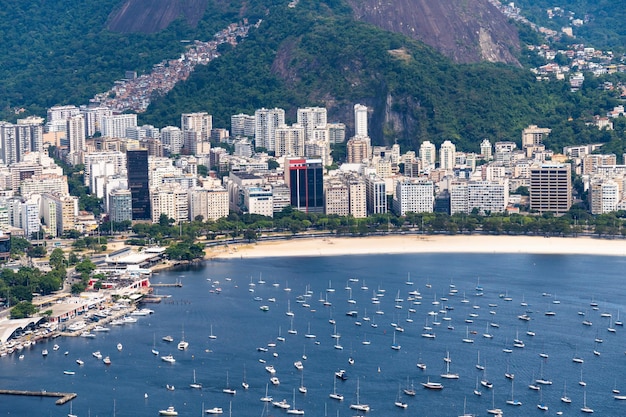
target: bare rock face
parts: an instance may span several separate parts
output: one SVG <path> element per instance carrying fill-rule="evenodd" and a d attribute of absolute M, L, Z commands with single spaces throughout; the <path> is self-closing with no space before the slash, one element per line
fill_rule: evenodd
<path fill-rule="evenodd" d="M 458 63 L 469 63 L 482 61 L 497 62 L 520 65 L 512 52 L 520 49 L 517 30 L 498 9 L 487 0 L 348 0 L 357 19 L 370 23 L 390 31 L 403 34 L 426 43 Z"/>
<path fill-rule="evenodd" d="M 114 32 L 129 33 L 156 33 L 166 28 L 172 22 L 181 16 L 185 19 L 190 26 L 195 27 L 204 14 L 209 0 L 126 0 L 119 9 L 112 12 L 107 23 L 107 29 Z"/>

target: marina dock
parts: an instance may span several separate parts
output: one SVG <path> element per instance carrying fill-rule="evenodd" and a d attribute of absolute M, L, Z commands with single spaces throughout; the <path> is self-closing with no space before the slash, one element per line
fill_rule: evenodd
<path fill-rule="evenodd" d="M 183 287 L 183 286 L 182 282 L 177 282 L 173 283 L 151 283 L 151 287 Z"/>
<path fill-rule="evenodd" d="M 28 396 L 51 397 L 59 397 L 54 403 L 58 405 L 62 405 L 74 399 L 78 395 L 75 393 L 51 392 L 43 390 L 41 391 L 35 391 L 13 390 L 5 390 L 0 390 L 0 395 L 17 395 Z"/>

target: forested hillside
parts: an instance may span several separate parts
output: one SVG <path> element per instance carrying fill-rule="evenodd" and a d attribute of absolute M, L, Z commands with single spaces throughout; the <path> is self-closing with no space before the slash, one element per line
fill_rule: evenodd
<path fill-rule="evenodd" d="M 454 140 L 461 149 L 478 151 L 478 145 L 484 137 L 493 140 L 518 140 L 522 129 L 531 123 L 553 128 L 552 144 L 558 147 L 582 141 L 613 140 L 615 132 L 603 135 L 596 129 L 585 127 L 584 121 L 612 107 L 618 102 L 591 86 L 578 93 L 571 93 L 565 83 L 539 83 L 527 69 L 491 64 L 456 65 L 430 48 L 400 35 L 389 33 L 355 21 L 344 15 L 327 11 L 316 3 L 301 1 L 296 9 L 277 9 L 267 16 L 262 26 L 240 45 L 206 68 L 198 68 L 192 78 L 178 86 L 166 97 L 154 103 L 141 119 L 151 123 L 177 123 L 179 112 L 203 109 L 213 113 L 216 126 L 228 126 L 230 115 L 239 112 L 252 113 L 257 107 L 285 107 L 290 122 L 295 122 L 295 111 L 298 106 L 319 105 L 329 108 L 329 119 L 352 123 L 352 105 L 357 102 L 369 105 L 373 110 L 371 134 L 375 143 L 392 143 L 396 141 L 415 150 L 421 141 L 430 140 L 439 143 L 446 139 Z"/>
<path fill-rule="evenodd" d="M 612 49 L 620 54 L 626 52 L 626 5 L 623 1 L 607 0 L 515 0 L 515 5 L 521 8 L 522 14 L 537 24 L 559 31 L 563 27 L 572 25 L 572 19 L 579 19 L 583 20 L 582 26 L 574 28 L 574 34 L 578 42 L 585 43 L 600 49 Z M 552 14 L 548 14 L 548 9 L 552 9 Z"/>
<path fill-rule="evenodd" d="M 0 1 L 0 36 L 5 54 L 0 66 L 0 120 L 11 120 L 31 114 L 45 115 L 46 108 L 60 104 L 85 104 L 95 93 L 106 91 L 129 70 L 146 72 L 158 61 L 177 57 L 186 45 L 180 41 L 194 39 L 207 40 L 229 24 L 247 18 L 252 22 L 261 17 L 264 22 L 234 49 L 220 48 L 223 56 L 206 67 L 198 67 L 187 82 L 179 85 L 165 97 L 157 98 L 141 119 L 158 127 L 179 123 L 181 112 L 204 110 L 214 115 L 215 126 L 228 127 L 230 115 L 240 112 L 251 113 L 259 107 L 281 107 L 286 109 L 289 122 L 294 122 L 296 108 L 303 106 L 319 105 L 329 108 L 329 119 L 352 125 L 352 106 L 358 101 L 372 108 L 371 135 L 376 144 L 399 142 L 405 148 L 416 148 L 423 139 L 439 142 L 448 139 L 455 141 L 460 150 L 477 151 L 481 140 L 518 140 L 522 128 L 531 123 L 554 129 L 547 144 L 555 149 L 567 144 L 590 142 L 611 142 L 610 148 L 621 154 L 625 128 L 618 122 L 616 131 L 602 132 L 585 124 L 596 114 L 603 114 L 618 103 L 615 93 L 602 92 L 600 82 L 589 77 L 581 91 L 572 94 L 565 82 L 538 82 L 528 70 L 502 64 L 483 63 L 458 65 L 418 41 L 355 20 L 354 10 L 343 0 L 299 0 L 288 6 L 286 1 L 239 0 L 231 2 L 212 0 L 190 2 L 206 8 L 201 18 L 183 8 L 161 17 L 169 19 L 184 10 L 167 28 L 152 34 L 111 32 L 106 25 L 124 32 L 127 28 L 120 22 L 132 22 L 132 16 L 121 12 L 142 5 L 141 1 L 128 0 L 76 1 L 69 7 L 66 3 L 37 0 L 22 2 Z M 532 38 L 526 29 L 521 40 Z M 166 4 L 167 0 L 160 0 L 149 5 Z M 181 0 L 171 0 L 182 7 Z"/>

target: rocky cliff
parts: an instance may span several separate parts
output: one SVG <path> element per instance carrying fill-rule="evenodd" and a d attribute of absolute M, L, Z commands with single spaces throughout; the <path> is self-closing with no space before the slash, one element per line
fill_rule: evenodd
<path fill-rule="evenodd" d="M 173 21 L 182 16 L 190 26 L 195 27 L 199 21 L 203 16 L 209 0 L 126 0 L 118 9 L 112 12 L 107 23 L 107 28 L 113 32 L 130 33 L 138 32 L 141 33 L 155 33 L 168 27 Z"/>
<path fill-rule="evenodd" d="M 520 48 L 517 30 L 498 9 L 487 0 L 348 0 L 357 19 L 370 23 L 390 31 L 403 34 L 428 44 L 459 63 L 466 63 L 483 61 L 496 62 L 519 65 L 514 53 Z"/>

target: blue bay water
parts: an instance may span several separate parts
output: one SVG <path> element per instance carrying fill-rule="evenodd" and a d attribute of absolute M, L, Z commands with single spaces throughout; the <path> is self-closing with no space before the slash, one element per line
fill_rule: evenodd
<path fill-rule="evenodd" d="M 172 404 L 182 416 L 202 416 L 202 408 L 222 407 L 226 416 L 231 406 L 233 416 L 258 416 L 263 414 L 262 398 L 270 377 L 264 366 L 274 365 L 281 385 L 268 387 L 274 399 L 292 401 L 309 416 L 352 416 L 358 414 L 348 406 L 356 401 L 357 379 L 361 402 L 371 405 L 370 416 L 459 416 L 466 398 L 468 413 L 485 416 L 493 401 L 508 416 L 544 415 L 536 406 L 541 398 L 549 407 L 548 414 L 579 415 L 585 389 L 587 404 L 600 416 L 626 416 L 626 401 L 614 400 L 611 390 L 616 387 L 626 392 L 626 328 L 617 326 L 615 334 L 606 331 L 623 307 L 626 293 L 624 282 L 625 259 L 618 257 L 527 255 L 433 254 L 218 260 L 156 274 L 152 282 L 172 283 L 181 279 L 183 288 L 158 288 L 158 294 L 172 294 L 160 304 L 148 305 L 156 313 L 92 338 L 60 338 L 33 346 L 20 361 L 16 355 L 0 358 L 0 388 L 77 392 L 71 411 L 79 416 L 152 416 Z M 23 416 L 67 416 L 70 405 L 56 406 L 53 399 L 0 396 L 0 415 Z M 479 350 L 489 380 L 494 384 L 493 393 L 484 387 L 481 398 L 473 394 L 477 379 L 484 376 L 475 367 Z M 335 382 L 337 391 L 345 396 L 343 403 L 329 398 L 336 370 L 345 369 L 349 379 Z M 408 385 L 415 385 L 415 397 L 400 394 L 409 407 L 405 411 L 393 406 L 400 389 Z M 539 393 L 527 385 L 541 374 L 554 382 Z M 524 404 L 515 408 L 504 403 L 511 398 L 511 381 L 503 376 L 507 371 L 514 374 L 514 396 Z M 459 380 L 442 380 L 447 351 L 451 357 L 450 372 L 460 374 Z M 172 353 L 177 363 L 167 364 L 151 353 L 154 339 L 161 356 Z M 428 391 L 419 384 L 428 380 L 443 382 L 443 391 Z M 90 355 L 98 349 L 113 362 L 108 367 Z M 392 322 L 404 328 L 404 332 L 395 332 L 400 351 L 392 350 L 394 329 Z M 293 326 L 298 335 L 289 334 L 288 301 L 294 313 Z M 308 289 L 312 292 L 307 308 L 296 299 Z M 432 340 L 421 337 L 427 322 L 437 336 Z M 190 346 L 185 352 L 175 349 L 183 333 Z M 333 318 L 344 350 L 335 349 Z M 233 396 L 221 392 L 227 381 L 238 392 Z M 385 290 L 379 304 L 372 304 L 373 291 Z M 203 390 L 190 389 L 194 370 Z M 443 310 L 445 305 L 451 308 L 445 315 L 429 316 L 428 312 Z M 516 336 L 524 341 L 525 348 L 511 348 Z M 566 384 L 571 405 L 560 402 Z M 407 300 L 415 289 L 421 293 L 421 300 Z M 292 363 L 301 359 L 305 369 L 300 373 Z M 246 391 L 240 386 L 245 373 L 250 389 Z M 425 372 L 415 367 L 420 358 L 427 366 Z M 301 382 L 309 389 L 306 395 L 297 392 Z M 270 416 L 286 413 L 270 406 Z M 266 352 L 257 351 L 269 343 L 277 344 Z M 173 335 L 173 344 L 162 341 L 164 335 Z M 524 312 L 532 318 L 527 322 L 517 318 Z M 485 295 L 475 296 L 478 281 Z M 573 356 L 583 357 L 584 364 L 573 363 Z M 348 310 L 358 310 L 358 317 L 346 316 Z M 216 293 L 214 281 L 220 281 L 221 293 Z M 45 359 L 40 353 L 45 347 L 51 352 Z M 72 377 L 62 373 L 67 369 L 77 371 Z M 493 339 L 481 337 L 487 328 Z M 592 300 L 600 306 L 596 311 L 589 305 Z M 304 338 L 309 329 L 317 338 Z M 544 360 L 538 356 L 541 351 L 550 355 Z M 167 391 L 166 384 L 175 385 L 175 391 Z M 475 343 L 463 343 L 468 334 Z M 83 367 L 76 364 L 77 357 L 85 361 Z M 122 352 L 115 349 L 118 342 L 124 345 Z M 58 351 L 51 350 L 54 343 L 61 345 Z M 285 342 L 276 341 L 279 331 Z M 578 384 L 582 375 L 586 388 Z M 582 325 L 584 318 L 594 325 Z"/>

